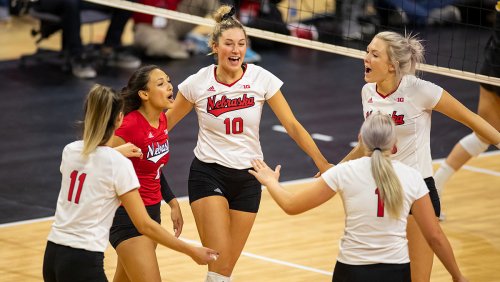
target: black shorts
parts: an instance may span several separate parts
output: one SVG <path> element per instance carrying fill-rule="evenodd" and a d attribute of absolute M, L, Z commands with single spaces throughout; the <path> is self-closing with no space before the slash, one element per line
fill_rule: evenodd
<path fill-rule="evenodd" d="M 496 65 L 494 65 L 486 61 L 485 61 L 481 69 L 480 73 L 487 76 L 496 77 L 500 77 L 500 64 Z M 481 86 L 485 89 L 491 92 L 496 93 L 499 97 L 500 95 L 500 86 L 493 85 L 485 83 L 480 83 Z M 498 52 L 500 52 L 500 48 L 499 47 Z M 500 57 L 500 53 L 499 55 L 495 55 Z"/>
<path fill-rule="evenodd" d="M 429 195 L 435 212 L 436 217 L 439 217 L 441 212 L 440 201 L 439 197 L 433 177 L 429 177 L 424 179 L 424 180 L 429 191 Z"/>
<path fill-rule="evenodd" d="M 375 282 L 411 282 L 411 278 L 410 263 L 400 264 L 381 264 L 359 265 L 349 265 L 337 261 L 332 278 L 332 282 L 368 282 L 366 281 Z"/>
<path fill-rule="evenodd" d="M 128 239 L 142 235 L 137 229 L 132 222 L 128 214 L 123 206 L 120 206 L 117 210 L 114 217 L 112 226 L 110 230 L 110 238 L 109 240 L 112 246 L 116 249 L 119 244 L 124 241 Z M 161 224 L 161 213 L 160 209 L 161 205 L 161 201 L 160 203 L 146 207 L 147 212 L 152 219 Z"/>
<path fill-rule="evenodd" d="M 190 204 L 199 199 L 210 196 L 221 196 L 227 199 L 230 209 L 248 212 L 257 213 L 260 205 L 262 189 L 260 184 L 255 177 L 247 171 L 251 168 L 241 170 L 229 168 L 213 163 L 206 163 L 194 158 L 190 169 L 188 185 L 188 192 Z"/>
<path fill-rule="evenodd" d="M 61 245 L 48 241 L 46 246 L 43 263 L 43 278 L 45 282 L 69 281 L 80 282 L 101 282 L 108 281 L 105 274 L 103 264 L 104 256 L 104 252 L 96 252 L 79 249 Z"/>
<path fill-rule="evenodd" d="M 500 37 L 500 31 L 495 31 L 499 33 L 499 34 L 491 37 L 485 48 L 484 53 L 485 58 L 482 66 L 480 70 L 480 74 L 488 76 L 500 78 Z M 481 83 L 480 85 L 487 90 L 495 93 L 500 96 L 500 86 L 490 85 L 492 84 Z M 497 21 L 500 20 L 500 17 L 497 16 Z"/>
<path fill-rule="evenodd" d="M 424 181 L 429 191 L 429 195 L 435 212 L 436 217 L 439 217 L 441 212 L 440 201 L 439 197 L 433 177 L 429 177 L 424 179 Z M 410 213 L 411 215 L 411 211 L 410 209 Z"/>

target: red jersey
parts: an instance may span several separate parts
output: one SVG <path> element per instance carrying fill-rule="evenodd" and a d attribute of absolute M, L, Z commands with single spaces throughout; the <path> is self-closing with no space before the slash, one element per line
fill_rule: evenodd
<path fill-rule="evenodd" d="M 153 205 L 159 203 L 162 198 L 160 186 L 160 169 L 169 161 L 169 147 L 167 125 L 167 120 L 165 114 L 161 114 L 158 128 L 152 127 L 142 114 L 136 110 L 131 112 L 124 117 L 121 127 L 115 131 L 115 135 L 120 137 L 126 142 L 130 142 L 139 147 L 143 153 L 143 159 L 131 158 L 133 165 L 141 186 L 139 190 L 142 200 L 146 206 Z"/>
<path fill-rule="evenodd" d="M 139 3 L 146 5 L 162 8 L 175 11 L 176 10 L 178 5 L 181 0 L 140 0 Z M 152 15 L 140 13 L 135 13 L 134 12 L 133 17 L 135 23 L 145 23 L 152 24 L 154 15 Z"/>

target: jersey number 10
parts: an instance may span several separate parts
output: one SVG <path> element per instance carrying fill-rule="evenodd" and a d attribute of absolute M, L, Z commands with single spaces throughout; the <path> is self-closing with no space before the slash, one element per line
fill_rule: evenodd
<path fill-rule="evenodd" d="M 241 134 L 243 131 L 243 119 L 240 117 L 236 117 L 231 120 L 230 118 L 226 118 L 224 121 L 226 132 L 227 135 L 232 134 Z"/>

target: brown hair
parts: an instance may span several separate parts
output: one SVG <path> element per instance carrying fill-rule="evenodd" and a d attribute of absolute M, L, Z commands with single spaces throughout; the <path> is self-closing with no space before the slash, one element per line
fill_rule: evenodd
<path fill-rule="evenodd" d="M 140 90 L 148 90 L 147 85 L 149 81 L 151 72 L 156 69 L 159 69 L 159 67 L 155 65 L 147 65 L 138 69 L 133 73 L 128 82 L 126 86 L 122 89 L 121 94 L 124 100 L 124 113 L 125 115 L 133 111 L 138 109 L 142 104 L 142 100 L 138 94 Z"/>

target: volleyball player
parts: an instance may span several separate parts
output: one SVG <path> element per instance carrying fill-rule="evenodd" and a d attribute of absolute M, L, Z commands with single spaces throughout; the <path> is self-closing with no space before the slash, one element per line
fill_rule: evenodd
<path fill-rule="evenodd" d="M 262 152 L 259 140 L 259 127 L 263 105 L 267 102 L 291 137 L 305 153 L 311 157 L 321 173 L 331 166 L 321 153 L 309 134 L 297 120 L 293 114 L 281 91 L 282 81 L 268 71 L 256 65 L 242 63 L 247 49 L 247 37 L 243 26 L 234 17 L 234 8 L 222 5 L 214 15 L 216 23 L 209 43 L 216 58 L 218 64 L 203 68 L 180 84 L 173 109 L 167 112 L 169 130 L 194 108 L 198 116 L 199 128 L 197 145 L 194 151 L 195 157 L 191 165 L 188 186 L 189 199 L 202 244 L 217 249 L 220 253 L 219 259 L 209 264 L 206 281 L 230 281 L 230 276 L 247 240 L 258 211 L 261 195 L 261 184 L 247 172 L 252 159 L 262 158 Z"/>
<path fill-rule="evenodd" d="M 118 146 L 129 142 L 139 147 L 144 153 L 143 159 L 133 158 L 131 160 L 140 182 L 139 192 L 149 214 L 156 222 L 161 223 L 161 210 L 162 190 L 167 192 L 164 198 L 171 208 L 171 217 L 176 238 L 180 235 L 183 227 L 183 220 L 180 207 L 163 177 L 161 169 L 169 160 L 169 149 L 167 122 L 164 110 L 172 108 L 173 102 L 173 89 L 169 76 L 155 65 L 148 65 L 140 68 L 131 76 L 126 87 L 121 91 L 124 99 L 124 120 L 121 127 L 117 129 L 113 138 L 113 145 Z M 141 234 L 134 225 L 125 208 L 120 206 L 116 212 L 111 230 L 110 241 L 117 252 L 118 256 L 117 266 L 114 281 L 162 281 L 156 255 L 156 242 Z"/>
<path fill-rule="evenodd" d="M 379 32 L 367 47 L 367 53 L 364 60 L 365 72 L 364 78 L 367 83 L 362 90 L 362 97 L 363 113 L 365 118 L 373 112 L 379 111 L 391 116 L 395 123 L 398 142 L 393 158 L 418 170 L 424 179 L 429 189 L 429 194 L 434 207 L 436 216 L 440 216 L 440 206 L 439 199 L 432 176 L 433 172 L 430 146 L 431 110 L 436 110 L 470 128 L 483 137 L 491 144 L 500 145 L 500 133 L 479 116 L 469 110 L 442 88 L 430 82 L 415 77 L 416 67 L 423 59 L 424 48 L 416 38 L 409 35 L 403 36 L 394 32 Z M 433 254 L 421 233 L 414 219 L 410 216 L 407 229 L 412 275 L 412 282 L 429 281 L 432 268 Z M 344 160 L 356 159 L 363 155 L 362 147 L 359 143 L 348 155 Z"/>
<path fill-rule="evenodd" d="M 215 251 L 205 248 L 194 247 L 176 238 L 149 217 L 138 193 L 139 181 L 129 160 L 111 147 L 110 139 L 115 129 L 121 124 L 123 117 L 122 111 L 123 101 L 114 91 L 106 87 L 96 85 L 90 91 L 85 102 L 85 110 L 83 140 L 72 142 L 64 148 L 60 169 L 62 174 L 61 188 L 58 199 L 54 222 L 50 231 L 44 257 L 43 268 L 44 281 L 50 282 L 61 281 L 107 281 L 103 267 L 104 252 L 109 238 L 109 232 L 115 212 L 121 202 L 131 217 L 134 224 L 140 232 L 154 241 L 188 255 L 199 264 L 205 264 L 218 256 Z M 141 156 L 141 149 L 131 144 L 127 144 L 119 149 L 127 156 L 135 158 Z"/>
<path fill-rule="evenodd" d="M 473 132 L 461 139 L 454 147 L 452 151 L 436 172 L 434 176 L 438 192 L 441 197 L 446 183 L 453 174 L 458 170 L 470 159 L 479 155 L 487 150 L 490 144 L 483 138 Z M 478 114 L 482 117 L 498 130 L 500 130 L 500 87 L 484 83 L 480 83 Z M 493 29 L 493 33 L 490 40 L 487 45 L 485 51 L 485 58 L 480 73 L 484 75 L 500 78 L 500 0 L 496 5 L 496 20 Z M 439 218 L 444 220 L 444 217 Z"/>
<path fill-rule="evenodd" d="M 336 282 L 364 282 L 368 281 L 411 282 L 409 256 L 405 230 L 410 209 L 425 238 L 451 275 L 454 281 L 467 281 L 460 272 L 449 242 L 436 221 L 428 189 L 419 172 L 399 161 L 390 159 L 391 151 L 396 145 L 396 129 L 390 116 L 376 112 L 367 118 L 360 130 L 360 139 L 364 156 L 355 160 L 339 164 L 327 171 L 311 185 L 295 193 L 283 189 L 279 183 L 280 165 L 273 171 L 262 160 L 254 160 L 252 163 L 254 170 L 248 171 L 267 187 L 272 197 L 287 214 L 298 214 L 321 205 L 339 193 L 342 199 L 346 213 L 345 230 L 340 242 L 340 248 L 332 280 Z"/>

